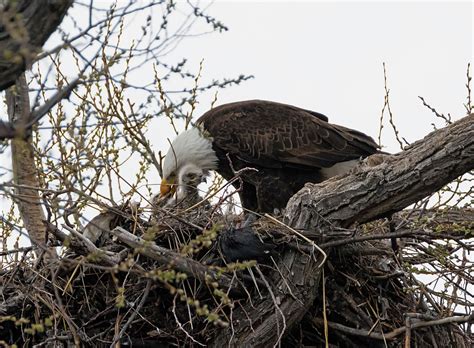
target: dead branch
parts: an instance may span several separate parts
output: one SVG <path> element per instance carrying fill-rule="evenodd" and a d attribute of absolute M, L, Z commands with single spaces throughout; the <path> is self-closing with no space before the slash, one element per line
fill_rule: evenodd
<path fill-rule="evenodd" d="M 305 231 L 317 230 L 323 235 L 330 235 L 334 227 L 346 227 L 392 214 L 436 191 L 456 178 L 474 168 L 474 115 L 471 114 L 445 128 L 435 131 L 398 154 L 386 157 L 382 164 L 372 167 L 363 164 L 351 173 L 331 179 L 320 184 L 309 184 L 289 200 L 284 219 L 291 227 Z M 313 303 L 318 293 L 321 270 L 317 268 L 320 261 L 309 255 L 299 254 L 292 250 L 286 250 L 279 265 L 280 269 L 284 270 L 284 276 L 291 289 L 281 282 L 275 284 L 276 297 L 280 299 L 280 308 L 284 314 L 289 328 L 301 319 L 308 309 L 308 304 Z M 281 315 L 276 313 L 270 299 L 265 299 L 254 305 L 234 311 L 234 324 L 231 330 L 224 330 L 212 341 L 211 346 L 268 346 L 278 344 L 279 334 L 276 328 L 282 324 Z"/>
<path fill-rule="evenodd" d="M 335 178 L 318 185 L 309 184 L 292 198 L 288 204 L 287 218 L 299 228 L 306 229 L 313 229 L 321 224 L 326 226 L 328 221 L 334 226 L 346 227 L 356 223 L 362 223 L 394 213 L 438 190 L 451 181 L 474 168 L 474 114 L 465 117 L 449 126 L 431 133 L 423 139 L 418 141 L 400 153 L 386 157 L 384 162 L 377 167 L 360 166 L 353 172 L 342 177 Z"/>
<path fill-rule="evenodd" d="M 408 328 L 405 326 L 396 329 L 390 332 L 385 333 L 381 334 L 359 329 L 348 327 L 347 326 L 332 322 L 328 322 L 328 326 L 331 328 L 354 335 L 365 337 L 368 337 L 380 340 L 393 340 L 398 336 L 406 332 Z M 443 318 L 427 321 L 419 321 L 410 323 L 410 329 L 413 329 L 438 325 L 445 325 L 451 323 L 466 323 L 474 321 L 474 316 L 472 313 L 471 315 L 461 316 L 455 316 Z M 313 318 L 314 322 L 320 325 L 324 324 L 322 319 L 317 318 Z"/>
<path fill-rule="evenodd" d="M 321 244 L 320 247 L 325 248 L 340 246 L 357 243 L 370 240 L 375 240 L 408 237 L 426 236 L 433 240 L 449 237 L 449 239 L 458 240 L 466 238 L 466 231 L 474 231 L 474 209 L 463 209 L 451 208 L 453 209 L 419 210 L 404 210 L 391 216 L 390 220 L 397 226 L 395 231 L 390 232 L 384 231 L 378 234 L 373 232 L 369 234 L 344 238 L 338 236 L 332 240 Z M 421 214 L 426 222 L 420 226 L 419 217 Z"/>
<path fill-rule="evenodd" d="M 0 20 L 0 90 L 3 90 L 12 85 L 22 72 L 29 66 L 40 51 L 42 46 L 59 25 L 73 1 L 71 0 L 59 0 L 55 1 L 45 0 L 37 0 L 35 1 L 23 0 L 17 1 L 6 1 L 1 5 Z"/>
<path fill-rule="evenodd" d="M 216 282 L 225 289 L 233 288 L 232 279 L 224 274 L 218 275 L 218 272 L 198 262 L 162 247 L 158 246 L 154 242 L 145 240 L 132 234 L 121 227 L 117 227 L 109 232 L 116 237 L 122 242 L 133 248 L 139 253 L 171 268 L 184 273 L 191 277 L 195 277 L 205 283 L 211 281 Z"/>
<path fill-rule="evenodd" d="M 25 227 L 29 236 L 34 244 L 45 250 L 47 249 L 46 230 L 45 226 L 42 221 L 46 219 L 42 208 L 41 199 L 37 190 L 33 189 L 20 188 L 21 185 L 26 185 L 32 187 L 39 187 L 38 170 L 35 164 L 33 147 L 31 143 L 31 139 L 26 137 L 18 137 L 12 140 L 12 164 L 15 184 L 20 185 L 16 190 L 17 205 Z M 26 79 L 23 73 L 19 78 L 15 86 L 7 90 L 6 95 L 10 122 L 20 125 L 27 123 L 30 115 L 30 106 Z M 49 248 L 47 256 L 53 258 L 57 256 L 54 248 Z"/>

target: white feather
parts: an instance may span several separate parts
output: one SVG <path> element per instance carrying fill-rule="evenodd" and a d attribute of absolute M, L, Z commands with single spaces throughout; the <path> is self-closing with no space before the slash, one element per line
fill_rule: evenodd
<path fill-rule="evenodd" d="M 331 178 L 331 177 L 340 175 L 344 174 L 348 172 L 353 168 L 358 165 L 359 161 L 360 160 L 350 160 L 348 161 L 336 163 L 335 165 L 327 168 L 321 168 L 320 172 L 325 180 Z"/>
<path fill-rule="evenodd" d="M 202 132 L 197 128 L 192 128 L 180 133 L 173 141 L 164 160 L 163 167 L 163 178 L 168 179 L 171 174 L 176 174 L 184 165 L 193 164 L 203 170 L 204 174 L 208 174 L 208 171 L 217 169 L 217 164 L 218 160 L 214 150 L 212 148 L 212 140 L 203 136 Z"/>

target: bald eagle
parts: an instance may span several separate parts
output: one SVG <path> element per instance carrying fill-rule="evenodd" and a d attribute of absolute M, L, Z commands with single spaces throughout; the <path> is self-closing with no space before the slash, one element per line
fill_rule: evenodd
<path fill-rule="evenodd" d="M 174 195 L 180 175 L 185 175 L 182 169 L 201 172 L 205 175 L 214 170 L 228 180 L 235 176 L 235 171 L 245 168 L 253 168 L 257 170 L 245 170 L 240 173 L 243 184 L 239 193 L 243 208 L 260 213 L 271 212 L 285 207 L 290 197 L 303 187 L 306 182 L 317 183 L 348 171 L 357 164 L 358 159 L 378 152 L 378 147 L 372 138 L 356 130 L 328 123 L 328 118 L 322 114 L 293 106 L 269 101 L 257 100 L 249 100 L 222 105 L 207 112 L 197 120 L 195 126 L 179 134 L 172 143 L 163 163 L 163 177 L 160 189 L 161 196 Z M 236 181 L 235 186 L 240 188 L 240 183 Z"/>
<path fill-rule="evenodd" d="M 191 163 L 189 163 L 182 166 L 178 171 L 176 185 L 175 183 L 174 195 L 169 195 L 157 198 L 165 198 L 164 208 L 176 208 L 185 209 L 195 205 L 201 202 L 201 198 L 199 192 L 198 185 L 204 181 L 204 173 L 203 169 Z"/>

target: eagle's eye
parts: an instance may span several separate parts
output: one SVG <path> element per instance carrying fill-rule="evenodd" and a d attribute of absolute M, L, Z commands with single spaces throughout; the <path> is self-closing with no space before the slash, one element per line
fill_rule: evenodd
<path fill-rule="evenodd" d="M 197 174 L 193 173 L 188 173 L 190 174 L 187 174 L 188 179 L 193 180 L 195 180 L 197 178 Z"/>

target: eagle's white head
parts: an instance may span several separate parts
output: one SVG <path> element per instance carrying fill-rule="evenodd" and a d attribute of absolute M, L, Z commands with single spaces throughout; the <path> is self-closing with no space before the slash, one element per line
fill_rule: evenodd
<path fill-rule="evenodd" d="M 172 143 L 165 157 L 163 164 L 163 176 L 160 188 L 160 192 L 161 196 L 172 194 L 176 191 L 176 187 L 178 175 L 186 176 L 181 169 L 192 168 L 198 168 L 202 171 L 203 175 L 208 175 L 210 170 L 217 169 L 218 159 L 212 147 L 212 138 L 206 137 L 203 134 L 198 128 L 193 127 L 179 134 Z"/>

